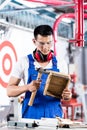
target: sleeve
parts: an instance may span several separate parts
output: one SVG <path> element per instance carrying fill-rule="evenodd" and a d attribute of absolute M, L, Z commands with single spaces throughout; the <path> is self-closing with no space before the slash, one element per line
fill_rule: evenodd
<path fill-rule="evenodd" d="M 15 64 L 13 68 L 12 73 L 11 75 L 20 79 L 22 79 L 23 78 L 25 74 L 24 73 L 26 68 L 28 68 L 28 61 L 27 63 L 28 58 L 27 57 L 23 57 L 19 59 Z"/>

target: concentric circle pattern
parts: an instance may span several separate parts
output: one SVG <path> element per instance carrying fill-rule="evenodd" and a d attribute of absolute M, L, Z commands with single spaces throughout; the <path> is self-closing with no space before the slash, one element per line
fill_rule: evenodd
<path fill-rule="evenodd" d="M 16 51 L 12 43 L 8 41 L 5 41 L 1 43 L 0 46 L 0 63 L 1 61 L 0 68 L 0 82 L 1 86 L 6 87 L 7 85 L 8 79 L 12 70 L 13 65 L 17 60 L 17 56 Z"/>

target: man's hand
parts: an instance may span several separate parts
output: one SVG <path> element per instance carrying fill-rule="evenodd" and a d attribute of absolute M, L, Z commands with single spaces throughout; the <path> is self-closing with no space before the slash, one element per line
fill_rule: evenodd
<path fill-rule="evenodd" d="M 38 89 L 39 89 L 41 81 L 42 80 L 35 80 L 31 81 L 31 83 L 27 85 L 27 89 L 31 92 L 33 92 L 37 90 Z"/>
<path fill-rule="evenodd" d="M 62 94 L 62 99 L 65 100 L 70 100 L 72 96 L 72 95 L 71 91 L 67 88 L 65 88 Z"/>

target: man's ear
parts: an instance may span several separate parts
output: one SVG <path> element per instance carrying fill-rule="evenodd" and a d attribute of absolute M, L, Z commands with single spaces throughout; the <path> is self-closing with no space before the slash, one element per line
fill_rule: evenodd
<path fill-rule="evenodd" d="M 36 46 L 36 40 L 34 39 L 32 39 L 33 42 Z"/>

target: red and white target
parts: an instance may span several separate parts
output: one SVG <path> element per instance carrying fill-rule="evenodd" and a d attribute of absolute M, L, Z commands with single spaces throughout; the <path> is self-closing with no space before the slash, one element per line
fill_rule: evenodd
<path fill-rule="evenodd" d="M 13 65 L 17 60 L 17 55 L 14 47 L 12 43 L 8 41 L 5 41 L 1 43 L 0 46 L 0 63 L 1 61 L 0 66 L 0 82 L 1 86 L 6 87 L 7 85 L 8 80 L 11 72 L 12 70 Z"/>

